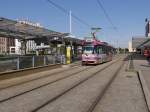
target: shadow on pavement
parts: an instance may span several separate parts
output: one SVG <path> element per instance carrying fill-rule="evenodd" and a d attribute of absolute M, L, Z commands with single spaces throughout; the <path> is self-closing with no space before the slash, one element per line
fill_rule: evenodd
<path fill-rule="evenodd" d="M 150 67 L 150 65 L 141 65 L 139 66 Z"/>

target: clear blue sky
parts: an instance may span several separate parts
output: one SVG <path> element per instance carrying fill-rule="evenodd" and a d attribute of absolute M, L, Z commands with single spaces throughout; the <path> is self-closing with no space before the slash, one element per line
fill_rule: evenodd
<path fill-rule="evenodd" d="M 145 19 L 146 17 L 150 17 L 150 0 L 100 0 L 113 23 L 117 28 L 119 32 L 119 33 L 113 30 L 111 25 L 105 16 L 102 10 L 98 5 L 97 0 L 51 0 L 58 4 L 64 7 L 69 11 L 70 9 L 77 16 L 91 25 L 94 26 L 104 28 L 96 35 L 98 36 L 100 40 L 106 41 L 116 46 L 118 40 L 119 46 L 123 47 L 127 47 L 128 43 L 132 36 L 139 35 L 144 35 L 145 33 Z M 1 0 L 0 3 L 0 16 L 3 17 L 16 20 L 17 19 L 21 19 L 23 18 L 28 19 L 35 22 L 39 22 L 44 26 L 49 29 L 62 32 L 69 32 L 69 15 L 65 14 L 55 7 L 47 2 L 47 0 Z M 73 26 L 72 31 L 73 29 L 73 34 L 81 38 L 85 36 L 89 35 L 90 29 L 90 28 L 73 19 L 73 23 L 72 24 Z"/>

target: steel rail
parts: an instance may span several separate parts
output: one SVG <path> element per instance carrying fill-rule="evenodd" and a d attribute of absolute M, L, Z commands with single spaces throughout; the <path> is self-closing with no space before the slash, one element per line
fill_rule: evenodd
<path fill-rule="evenodd" d="M 48 74 L 50 75 L 41 76 L 37 78 L 30 80 L 22 82 L 12 85 L 8 86 L 3 88 L 4 87 L 0 88 L 0 91 L 4 89 L 5 89 L 19 85 L 20 85 L 31 82 L 37 80 L 51 76 L 58 75 L 60 73 L 66 72 L 68 70 L 72 71 L 71 70 L 73 69 L 66 69 L 64 70 L 52 73 Z M 75 66 L 76 67 L 71 67 L 74 69 L 77 67 Z"/>
<path fill-rule="evenodd" d="M 101 69 L 97 71 L 83 80 L 76 84 L 70 88 L 64 91 L 51 99 L 46 102 L 42 105 L 38 107 L 37 108 L 32 110 L 31 112 L 36 112 L 41 109 L 43 108 L 50 103 L 54 101 L 65 94 L 73 89 L 83 83 L 96 75 L 99 75 L 97 74 L 101 72 L 106 69 L 108 69 L 106 68 L 114 64 L 120 60 L 119 58 L 118 60 L 117 60 L 113 62 Z"/>
<path fill-rule="evenodd" d="M 33 91 L 43 87 L 47 86 L 56 82 L 64 79 L 70 77 L 74 75 L 78 75 L 77 74 L 87 70 L 91 67 L 88 67 L 82 70 L 76 71 L 78 72 L 73 73 L 61 78 L 59 78 L 55 80 L 44 84 L 34 88 L 28 90 L 20 93 L 7 98 L 2 100 L 0 100 L 0 103 L 10 100 L 14 98 L 25 94 Z M 55 74 L 55 75 L 59 75 L 58 74 L 63 72 L 58 72 L 60 73 L 56 74 L 54 72 L 53 76 Z M 51 74 L 50 76 L 42 77 L 43 78 L 49 77 L 52 76 Z M 34 81 L 40 79 L 42 78 L 37 78 L 39 79 L 34 79 Z M 28 81 L 24 83 L 30 82 L 32 81 Z M 18 84 L 14 86 L 20 85 Z M 91 70 L 93 68 L 92 66 Z M 65 72 L 67 71 L 62 71 Z M 70 70 L 72 70 L 71 68 Z M 11 85 L 11 87 L 12 87 L 12 86 Z"/>

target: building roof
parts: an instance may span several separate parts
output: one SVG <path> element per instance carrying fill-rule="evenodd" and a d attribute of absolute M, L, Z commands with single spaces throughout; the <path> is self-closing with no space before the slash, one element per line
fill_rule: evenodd
<path fill-rule="evenodd" d="M 45 38 L 45 36 L 48 40 L 49 41 L 54 41 L 52 40 L 56 41 L 55 40 L 63 41 L 62 40 L 63 37 L 65 41 L 71 41 L 79 44 L 81 43 L 80 41 L 82 40 L 75 38 L 69 37 L 65 37 L 69 34 L 68 33 L 64 33 L 58 32 L 44 28 L 40 27 L 32 26 L 34 25 L 24 24 L 20 22 L 4 18 L 0 17 L 0 36 L 4 37 L 8 37 L 22 39 L 31 40 Z M 45 41 L 47 41 L 46 39 Z M 56 38 L 57 36 L 57 39 Z"/>
<path fill-rule="evenodd" d="M 132 37 L 132 48 L 137 48 L 141 45 L 146 41 L 148 40 L 148 38 L 144 36 L 142 37 L 143 36 L 139 36 L 137 37 Z"/>
<path fill-rule="evenodd" d="M 147 46 L 145 47 L 150 47 L 150 38 L 146 38 L 148 39 L 139 46 L 137 47 L 139 48 L 143 47 Z"/>
<path fill-rule="evenodd" d="M 10 36 L 16 38 L 22 38 L 27 39 L 38 38 L 45 37 L 60 36 L 64 34 L 65 33 L 62 33 L 54 31 L 39 27 L 37 27 L 27 24 L 23 24 L 19 22 L 12 20 L 0 17 L 0 36 Z"/>

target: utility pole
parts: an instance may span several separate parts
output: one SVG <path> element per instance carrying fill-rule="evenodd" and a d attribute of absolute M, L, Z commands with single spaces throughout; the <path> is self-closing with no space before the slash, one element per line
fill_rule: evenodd
<path fill-rule="evenodd" d="M 117 54 L 119 54 L 119 47 L 118 40 L 116 41 L 117 47 Z"/>
<path fill-rule="evenodd" d="M 71 35 L 72 33 L 72 13 L 70 9 L 69 14 L 69 22 L 70 28 L 69 26 L 70 32 Z"/>

